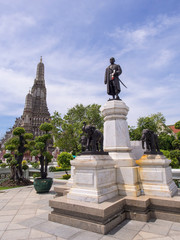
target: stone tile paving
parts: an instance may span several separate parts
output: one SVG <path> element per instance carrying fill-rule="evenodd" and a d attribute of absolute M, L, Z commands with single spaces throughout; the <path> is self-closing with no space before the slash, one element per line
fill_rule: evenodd
<path fill-rule="evenodd" d="M 171 222 L 157 219 L 158 220 L 152 220 L 147 223 L 130 220 L 126 220 L 106 235 L 103 235 L 56 223 L 48 221 L 48 213 L 52 210 L 49 206 L 49 200 L 53 198 L 55 194 L 52 189 L 49 194 L 36 194 L 32 186 L 28 187 L 6 190 L 0 193 L 0 240 L 18 240 L 22 239 L 31 240 L 100 240 L 146 240 L 144 239 L 153 240 L 180 240 L 180 223 Z"/>

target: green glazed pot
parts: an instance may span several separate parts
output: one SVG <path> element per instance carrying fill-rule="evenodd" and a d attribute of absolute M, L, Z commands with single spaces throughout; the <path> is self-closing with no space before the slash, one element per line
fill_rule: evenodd
<path fill-rule="evenodd" d="M 53 179 L 51 178 L 47 178 L 43 179 L 39 178 L 35 178 L 34 181 L 34 187 L 37 193 L 44 193 L 49 192 L 50 189 L 52 185 L 53 181 Z"/>

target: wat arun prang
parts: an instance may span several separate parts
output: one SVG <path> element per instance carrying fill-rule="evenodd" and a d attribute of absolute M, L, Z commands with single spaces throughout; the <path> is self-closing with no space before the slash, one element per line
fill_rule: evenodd
<path fill-rule="evenodd" d="M 12 135 L 12 132 L 15 127 L 20 127 L 18 126 L 24 127 L 27 132 L 33 133 L 34 136 L 38 136 L 42 134 L 40 130 L 39 131 L 39 127 L 42 123 L 47 122 L 50 120 L 50 114 L 48 110 L 46 99 L 46 89 L 44 75 L 44 65 L 42 61 L 42 56 L 37 66 L 36 78 L 35 78 L 33 86 L 31 90 L 27 95 L 25 101 L 25 105 L 24 109 L 23 114 L 21 117 L 17 118 L 13 127 L 13 128 L 6 132 L 5 136 L 2 140 L 2 148 L 4 144 Z"/>
<path fill-rule="evenodd" d="M 42 62 L 42 56 L 39 63 L 37 66 L 37 70 L 36 77 L 34 81 L 34 84 L 32 88 L 30 93 L 28 93 L 26 97 L 24 110 L 21 119 L 21 126 L 24 127 L 27 132 L 30 132 L 34 134 L 34 136 L 38 136 L 42 134 L 41 133 L 39 129 L 39 127 L 42 123 L 47 122 L 50 120 L 50 114 L 47 107 L 46 96 L 46 89 L 44 75 L 44 65 Z"/>

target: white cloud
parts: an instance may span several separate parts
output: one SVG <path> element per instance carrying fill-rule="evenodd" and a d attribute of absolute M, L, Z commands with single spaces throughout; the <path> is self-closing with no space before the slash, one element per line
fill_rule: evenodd
<path fill-rule="evenodd" d="M 122 53 L 126 53 L 132 51 L 141 50 L 146 49 L 147 51 L 150 47 L 152 51 L 154 47 L 156 50 L 156 45 L 158 42 L 158 47 L 163 47 L 163 44 L 166 43 L 168 47 L 169 43 L 165 41 L 171 39 L 172 41 L 176 41 L 178 39 L 173 39 L 175 35 L 180 35 L 177 31 L 178 28 L 179 30 L 180 16 L 176 16 L 170 17 L 165 15 L 161 15 L 153 19 L 149 20 L 145 23 L 141 25 L 137 26 L 134 25 L 130 26 L 119 27 L 117 28 L 113 31 L 107 34 L 115 41 L 115 42 L 120 44 L 122 48 Z"/>
<path fill-rule="evenodd" d="M 176 54 L 174 51 L 175 50 L 164 49 L 159 50 L 161 51 L 156 52 L 152 58 L 151 57 L 151 61 L 148 67 L 151 68 L 158 68 L 165 67 L 172 61 Z"/>
<path fill-rule="evenodd" d="M 23 107 L 25 101 L 25 97 L 28 92 L 29 88 L 32 84 L 32 80 L 29 77 L 16 72 L 10 69 L 5 69 L 1 68 L 0 71 L 0 94 L 1 98 L 0 111 L 0 115 L 2 116 L 4 115 L 17 116 L 22 113 L 22 105 Z"/>
<path fill-rule="evenodd" d="M 25 28 L 34 26 L 36 24 L 35 19 L 31 16 L 26 16 L 25 14 L 19 13 L 14 13 L 16 14 L 2 15 L 0 17 L 0 30 L 1 40 L 4 39 L 6 39 L 8 37 L 14 37 L 14 34 L 18 34 Z"/>
<path fill-rule="evenodd" d="M 93 3 L 79 1 L 80 5 L 76 8 L 68 9 L 62 4 L 61 9 L 56 8 L 51 8 L 52 3 L 46 0 L 43 9 L 39 2 L 34 10 L 34 2 L 27 11 L 21 8 L 7 15 L 2 14 L 0 18 L 0 50 L 1 54 L 0 61 L 0 93 L 1 97 L 0 110 L 0 115 L 19 116 L 22 114 L 26 94 L 28 93 L 29 87 L 32 87 L 36 72 L 36 66 L 42 54 L 45 65 L 45 77 L 47 89 L 47 101 L 50 112 L 52 113 L 56 110 L 62 113 L 66 113 L 67 109 L 78 103 L 89 104 L 94 103 L 103 104 L 110 97 L 106 95 L 106 87 L 103 82 L 105 68 L 108 64 L 109 58 L 113 55 L 121 66 L 123 71 L 122 79 L 129 89 L 123 89 L 120 95 L 130 108 L 128 117 L 128 121 L 131 125 L 135 125 L 136 120 L 139 116 L 143 116 L 162 111 L 169 119 L 178 118 L 172 114 L 177 111 L 177 106 L 173 101 L 174 96 L 178 95 L 177 87 L 169 87 L 170 82 L 174 86 L 178 86 L 180 76 L 178 67 L 173 68 L 174 64 L 179 61 L 178 57 L 180 50 L 179 44 L 180 32 L 180 15 L 171 17 L 165 15 L 161 15 L 140 24 L 128 24 L 113 28 L 110 34 L 104 34 L 109 28 L 97 31 L 102 35 L 97 35 L 97 40 L 90 44 L 90 39 L 95 36 L 90 35 L 91 29 L 96 27 L 97 15 L 104 3 L 99 4 L 93 9 L 86 8 Z M 96 47 L 99 40 L 102 43 Z M 59 6 L 58 0 L 55 5 Z M 84 34 L 85 28 L 88 31 Z M 72 1 L 73 5 L 77 5 Z"/>

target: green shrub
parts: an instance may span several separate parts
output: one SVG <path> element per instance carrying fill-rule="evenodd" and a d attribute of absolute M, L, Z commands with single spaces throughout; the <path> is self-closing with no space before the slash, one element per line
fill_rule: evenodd
<path fill-rule="evenodd" d="M 10 144 L 6 146 L 6 150 L 8 150 L 12 152 L 13 151 L 17 148 L 16 147 L 14 144 Z"/>
<path fill-rule="evenodd" d="M 51 153 L 49 152 L 44 152 L 43 154 L 44 158 L 45 156 L 48 161 L 48 163 L 50 163 L 53 157 Z"/>
<path fill-rule="evenodd" d="M 5 163 L 1 163 L 0 166 L 2 168 L 4 168 L 8 165 Z"/>
<path fill-rule="evenodd" d="M 49 172 L 55 172 L 56 171 L 56 167 L 52 166 L 50 167 L 49 168 Z"/>
<path fill-rule="evenodd" d="M 12 166 L 16 166 L 17 165 L 17 161 L 13 158 L 14 159 L 10 160 L 9 165 Z"/>
<path fill-rule="evenodd" d="M 34 173 L 33 176 L 33 178 L 36 178 L 41 177 L 41 174 L 39 173 Z"/>
<path fill-rule="evenodd" d="M 41 152 L 38 150 L 32 150 L 31 152 L 31 156 L 36 156 Z"/>
<path fill-rule="evenodd" d="M 20 144 L 19 137 L 16 136 L 12 138 L 11 137 L 10 142 L 11 144 L 15 145 L 15 146 Z"/>
<path fill-rule="evenodd" d="M 2 160 L 0 160 L 0 165 L 2 162 Z"/>
<path fill-rule="evenodd" d="M 38 150 L 44 150 L 45 145 L 46 144 L 42 142 L 38 142 L 35 144 L 35 148 Z"/>
<path fill-rule="evenodd" d="M 180 140 L 176 140 L 178 139 L 174 140 L 172 143 L 173 148 L 174 146 L 174 149 L 180 149 Z"/>
<path fill-rule="evenodd" d="M 24 136 L 25 139 L 33 139 L 33 134 L 31 133 L 25 133 Z"/>
<path fill-rule="evenodd" d="M 46 122 L 42 124 L 41 124 L 39 128 L 41 131 L 45 131 L 46 132 L 51 131 L 53 127 L 52 128 L 52 124 Z"/>
<path fill-rule="evenodd" d="M 9 153 L 5 153 L 3 157 L 6 158 L 7 158 L 11 157 L 11 154 Z"/>
<path fill-rule="evenodd" d="M 56 171 L 62 171 L 62 167 L 57 167 L 56 165 Z"/>
<path fill-rule="evenodd" d="M 68 175 L 66 174 L 62 176 L 63 179 L 68 180 L 71 176 L 69 173 Z"/>
<path fill-rule="evenodd" d="M 177 159 L 180 159 L 180 150 L 174 150 L 170 151 L 166 150 L 161 150 L 161 151 L 165 157 L 166 157 L 171 160 L 170 166 L 173 168 L 177 169 L 178 167 L 179 169 L 179 160 Z"/>
<path fill-rule="evenodd" d="M 162 152 L 164 156 L 170 159 L 170 151 L 166 150 L 161 150 L 163 149 L 159 150 Z"/>
<path fill-rule="evenodd" d="M 74 159 L 72 154 L 65 152 L 63 152 L 59 155 L 58 155 L 57 159 L 58 165 L 62 167 L 64 169 L 66 169 L 70 167 L 71 166 L 70 161 L 71 160 L 73 160 Z"/>
<path fill-rule="evenodd" d="M 13 131 L 13 135 L 16 136 L 18 136 L 25 133 L 25 129 L 21 127 L 16 127 Z"/>
<path fill-rule="evenodd" d="M 39 162 L 34 162 L 33 164 L 32 162 L 32 167 L 36 169 L 39 169 Z"/>
<path fill-rule="evenodd" d="M 180 140 L 180 132 L 177 132 L 176 135 L 178 140 Z"/>
<path fill-rule="evenodd" d="M 56 167 L 53 166 L 49 167 L 49 169 L 50 172 L 55 172 L 64 171 L 71 170 L 71 168 L 69 167 L 65 169 L 61 167 Z"/>
<path fill-rule="evenodd" d="M 170 159 L 172 160 L 170 165 L 171 165 L 172 168 L 179 168 L 180 156 L 180 150 L 174 150 L 170 151 Z"/>

